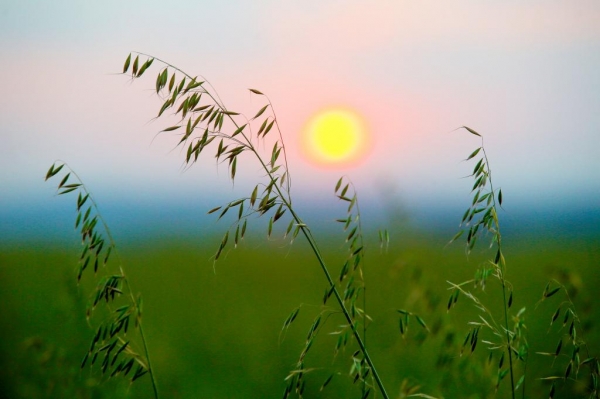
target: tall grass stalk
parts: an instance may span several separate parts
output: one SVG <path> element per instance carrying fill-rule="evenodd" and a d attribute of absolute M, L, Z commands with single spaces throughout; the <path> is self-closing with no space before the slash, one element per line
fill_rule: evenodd
<path fill-rule="evenodd" d="M 481 173 L 485 179 L 486 175 L 490 185 L 490 190 L 492 201 L 491 207 L 492 211 L 492 219 L 495 225 L 492 231 L 496 241 L 497 255 L 494 264 L 498 267 L 497 272 L 502 288 L 504 319 L 504 326 L 509 360 L 509 364 L 511 387 L 511 394 L 513 399 L 515 398 L 515 383 L 513 361 L 513 351 L 511 347 L 511 339 L 509 323 L 508 309 L 512 302 L 512 296 L 510 305 L 507 296 L 507 282 L 505 278 L 506 270 L 506 263 L 502 251 L 502 238 L 499 219 L 497 213 L 498 206 L 497 201 L 501 206 L 502 194 L 500 188 L 496 197 L 494 188 L 491 169 L 489 165 L 489 161 L 483 143 L 483 137 L 481 137 L 481 151 L 483 154 L 483 162 L 486 166 L 487 170 L 483 169 Z M 477 133 L 468 128 L 468 130 L 477 135 Z"/>
<path fill-rule="evenodd" d="M 155 399 L 159 398 L 158 388 L 151 362 L 148 346 L 142 325 L 142 299 L 141 294 L 136 298 L 126 275 L 118 253 L 115 241 L 93 197 L 78 175 L 65 162 L 57 161 L 48 169 L 45 181 L 60 174 L 63 176 L 57 187 L 57 195 L 77 194 L 77 215 L 74 228 L 80 228 L 83 250 L 79 260 L 77 277 L 78 283 L 82 280 L 84 271 L 89 267 L 94 269 L 94 278 L 97 283 L 86 312 L 88 323 L 93 316 L 98 305 L 105 303 L 108 314 L 100 323 L 92 340 L 91 345 L 81 364 L 81 369 L 89 362 L 91 368 L 98 357 L 104 355 L 101 368 L 102 374 L 110 378 L 120 375 L 127 376 L 136 362 L 138 367 L 131 378 L 132 383 L 145 374 L 149 373 Z M 134 318 L 135 327 L 139 334 L 144 354 L 140 356 L 134 348 L 134 344 L 127 337 L 130 318 Z M 116 272 L 112 272 L 106 265 L 116 256 L 118 267 Z M 117 362 L 121 357 L 125 358 Z"/>
<path fill-rule="evenodd" d="M 523 389 L 523 397 L 525 397 L 525 374 L 515 383 L 515 369 L 514 360 L 515 356 L 526 365 L 528 345 L 523 335 L 524 325 L 521 317 L 525 311 L 523 307 L 517 314 L 514 329 L 509 325 L 509 310 L 512 306 L 513 296 L 512 286 L 506 278 L 507 269 L 502 244 L 502 237 L 498 215 L 498 208 L 501 207 L 503 198 L 501 189 L 496 190 L 493 185 L 491 170 L 481 134 L 468 127 L 462 126 L 465 130 L 481 139 L 481 145 L 471 152 L 466 161 L 476 162 L 471 177 L 475 180 L 471 192 L 474 193 L 471 204 L 464 214 L 461 223 L 463 227 L 453 238 L 451 242 L 456 240 L 467 231 L 466 247 L 467 253 L 471 252 L 480 236 L 485 232 L 491 235 L 491 247 L 494 247 L 495 255 L 493 259 L 488 261 L 477 273 L 474 280 L 458 284 L 450 283 L 453 291 L 448 303 L 448 309 L 454 306 L 460 291 L 473 301 L 483 314 L 479 316 L 480 320 L 469 323 L 475 326 L 469 332 L 463 346 L 469 343 L 473 352 L 479 339 L 479 332 L 481 328 L 487 328 L 497 337 L 502 339 L 504 343 L 486 342 L 491 350 L 502 348 L 507 355 L 509 364 L 508 369 L 502 369 L 504 354 L 501 355 L 498 370 L 496 390 L 506 374 L 510 374 L 510 384 L 511 398 L 515 398 L 516 391 L 521 385 Z M 503 326 L 496 322 L 493 314 L 476 295 L 465 289 L 465 284 L 474 282 L 476 288 L 485 289 L 487 278 L 491 276 L 495 277 L 499 282 L 502 290 L 502 310 Z"/>
<path fill-rule="evenodd" d="M 156 93 L 163 96 L 164 102 L 159 112 L 158 118 L 168 109 L 178 106 L 175 114 L 181 117 L 179 123 L 162 130 L 169 133 L 183 127 L 185 131 L 178 145 L 188 145 L 185 162 L 189 166 L 196 162 L 203 149 L 215 140 L 219 141 L 215 156 L 218 161 L 227 162 L 231 179 L 235 179 L 237 168 L 237 159 L 240 154 L 247 151 L 253 155 L 266 175 L 267 181 L 260 197 L 258 193 L 260 185 L 257 185 L 250 196 L 237 199 L 224 206 L 212 209 L 209 213 L 220 211 L 219 219 L 233 207 L 239 210 L 234 232 L 228 229 L 223 237 L 214 258 L 216 263 L 233 235 L 233 240 L 236 246 L 239 239 L 243 239 L 246 228 L 248 217 L 255 214 L 261 216 L 269 213 L 268 236 L 272 233 L 273 225 L 288 211 L 291 217 L 286 234 L 292 233 L 293 239 L 301 232 L 308 243 L 322 271 L 328 286 L 346 320 L 382 395 L 385 399 L 389 398 L 357 326 L 336 286 L 312 232 L 295 210 L 292 203 L 290 174 L 288 168 L 286 150 L 281 131 L 270 100 L 261 92 L 255 89 L 249 89 L 253 94 L 266 98 L 265 105 L 249 120 L 244 124 L 237 121 L 245 116 L 227 109 L 216 93 L 205 87 L 209 85 L 205 79 L 201 80 L 162 60 L 147 54 L 134 52 L 135 57 L 132 61 L 132 53 L 127 57 L 123 69 L 124 74 L 131 70 L 131 79 L 138 79 L 156 60 L 163 65 L 156 79 Z M 263 157 L 256 145 L 260 142 L 265 142 L 267 135 L 274 127 L 279 137 L 275 139 L 270 161 Z M 263 121 L 255 134 L 252 128 L 252 122 L 263 116 Z M 233 133 L 223 133 L 223 124 L 227 120 L 232 126 Z M 192 136 L 195 130 L 202 130 L 202 126 L 205 131 L 199 136 Z M 182 78 L 177 82 L 176 73 L 182 74 Z M 203 97 L 208 99 L 207 103 L 200 105 Z M 245 212 L 244 204 L 249 205 L 250 211 Z M 146 61 L 140 62 L 140 57 L 147 57 Z M 354 206 L 355 200 L 347 199 Z M 283 154 L 283 162 L 278 160 Z"/>
<path fill-rule="evenodd" d="M 213 268 L 227 248 L 243 240 L 251 216 L 268 216 L 267 237 L 271 237 L 275 224 L 288 220 L 284 236 L 292 243 L 300 233 L 308 243 L 326 281 L 322 310 L 314 319 L 295 368 L 286 376 L 285 399 L 295 391 L 301 399 L 305 385 L 304 375 L 315 369 L 305 367 L 304 360 L 320 330 L 331 315 L 342 313 L 346 323 L 330 334 L 339 335 L 333 357 L 354 338 L 358 347 L 351 357 L 350 376 L 361 383 L 362 399 L 378 389 L 384 399 L 390 398 L 367 348 L 368 316 L 366 312 L 366 288 L 363 265 L 365 253 L 360 209 L 356 189 L 346 176 L 338 179 L 334 192 L 338 199 L 348 204 L 345 217 L 335 220 L 344 226 L 347 257 L 337 278 L 331 273 L 312 231 L 299 215 L 292 204 L 291 179 L 284 140 L 272 103 L 266 95 L 254 88 L 249 91 L 265 101 L 251 119 L 226 108 L 216 92 L 206 80 L 195 77 L 164 61 L 143 53 L 135 52 L 128 55 L 122 70 L 133 80 L 140 78 L 156 61 L 162 65 L 156 78 L 156 94 L 164 100 L 156 118 L 163 116 L 167 110 L 174 110 L 173 115 L 180 118 L 176 124 L 165 128 L 161 132 L 183 132 L 177 145 L 186 148 L 184 164 L 187 169 L 195 164 L 203 150 L 212 144 L 218 164 L 226 163 L 231 181 L 235 182 L 239 155 L 247 151 L 259 164 L 267 181 L 255 185 L 250 195 L 236 199 L 207 212 L 218 214 L 218 221 L 228 213 L 236 215 L 235 220 L 226 230 L 214 255 Z M 142 297 L 134 293 L 119 256 L 111 232 L 90 192 L 76 173 L 64 162 L 56 161 L 47 172 L 46 180 L 62 175 L 57 188 L 57 195 L 77 195 L 75 229 L 79 229 L 83 247 L 77 270 L 77 281 L 94 285 L 86 312 L 88 322 L 96 330 L 80 366 L 97 366 L 106 378 L 127 377 L 131 383 L 149 373 L 154 398 L 159 399 L 158 387 L 142 322 Z M 450 242 L 456 241 L 466 233 L 466 253 L 471 254 L 481 236 L 491 237 L 490 247 L 495 254 L 478 268 L 473 279 L 456 284 L 448 281 L 451 293 L 447 305 L 448 312 L 455 306 L 460 295 L 467 297 L 478 310 L 477 318 L 468 322 L 469 330 L 462 345 L 461 356 L 466 349 L 473 353 L 480 341 L 489 350 L 487 374 L 493 369 L 492 362 L 497 355 L 495 387 L 497 393 L 505 376 L 510 375 L 510 396 L 514 399 L 520 389 L 522 398 L 526 397 L 526 379 L 529 347 L 525 333 L 525 306 L 513 313 L 513 287 L 507 278 L 507 269 L 498 214 L 503 202 L 502 190 L 494 187 L 490 165 L 481 134 L 463 125 L 466 131 L 480 138 L 481 143 L 465 160 L 475 163 L 470 176 L 473 180 L 471 203 L 463 215 L 459 231 Z M 553 359 L 551 368 L 561 368 L 560 372 L 539 379 L 551 383 L 549 397 L 553 398 L 560 382 L 578 381 L 581 368 L 589 368 L 589 398 L 598 398 L 600 394 L 600 361 L 592 353 L 582 335 L 584 328 L 567 288 L 556 280 L 547 284 L 537 305 L 563 291 L 565 298 L 552 314 L 550 329 L 562 314 L 559 340 L 554 351 L 536 353 Z M 411 316 L 429 334 L 435 335 L 441 327 L 434 322 L 431 331 L 421 316 L 404 309 L 398 309 L 400 334 L 405 337 Z M 478 291 L 486 290 L 489 280 L 496 282 L 502 290 L 495 304 L 501 303 L 500 310 L 487 306 Z M 400 388 L 400 396 L 434 398 L 418 391 L 421 387 L 404 379 Z M 134 323 L 141 352 L 135 348 L 136 342 L 126 337 L 131 319 Z M 288 329 L 300 311 L 300 306 L 293 310 L 284 323 L 282 333 Z M 387 231 L 379 231 L 381 249 L 390 244 Z M 335 310 L 325 306 L 332 295 L 335 299 Z M 332 373 L 321 386 L 322 391 L 334 377 Z M 267 156 L 262 149 L 272 146 L 272 152 Z M 453 335 L 445 343 L 452 345 Z"/>

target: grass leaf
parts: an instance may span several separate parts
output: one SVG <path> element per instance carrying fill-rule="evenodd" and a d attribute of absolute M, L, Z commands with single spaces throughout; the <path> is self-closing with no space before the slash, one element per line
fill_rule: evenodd
<path fill-rule="evenodd" d="M 128 71 L 131 61 L 131 52 L 126 59 L 126 60 L 123 67 L 123 73 L 126 73 Z"/>
<path fill-rule="evenodd" d="M 178 126 L 172 126 L 165 129 L 160 132 L 168 132 L 176 130 L 182 127 L 181 125 L 176 125 Z"/>
<path fill-rule="evenodd" d="M 462 128 L 466 129 L 466 130 L 472 134 L 473 134 L 477 136 L 481 137 L 481 135 L 472 129 L 466 126 L 462 126 Z"/>
<path fill-rule="evenodd" d="M 252 119 L 255 119 L 261 116 L 265 111 L 269 105 L 268 104 L 266 105 L 260 109 L 257 113 Z"/>

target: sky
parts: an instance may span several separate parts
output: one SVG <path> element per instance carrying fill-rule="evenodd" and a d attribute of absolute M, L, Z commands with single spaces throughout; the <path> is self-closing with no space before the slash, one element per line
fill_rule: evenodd
<path fill-rule="evenodd" d="M 33 213 L 42 219 L 58 212 L 52 185 L 42 181 L 46 170 L 57 158 L 67 162 L 83 179 L 102 205 L 159 209 L 182 206 L 191 211 L 203 211 L 251 190 L 260 169 L 249 158 L 236 185 L 227 180 L 227 169 L 209 157 L 187 171 L 182 171 L 182 152 L 173 148 L 177 138 L 155 134 L 170 124 L 153 118 L 162 104 L 152 93 L 157 66 L 136 82 L 118 74 L 131 50 L 151 54 L 209 81 L 229 108 L 251 115 L 264 103 L 246 89 L 253 88 L 269 95 L 287 145 L 295 198 L 317 205 L 333 201 L 333 187 L 340 175 L 351 177 L 364 203 L 375 208 L 396 203 L 406 207 L 468 206 L 470 165 L 461 161 L 481 142 L 458 127 L 466 125 L 483 134 L 496 185 L 502 187 L 506 211 L 523 212 L 560 208 L 598 210 L 600 182 L 600 4 L 596 1 L 353 1 L 117 1 L 89 2 L 58 0 L 10 1 L 0 2 L 0 209 L 0 230 L 6 236 Z M 314 113 L 332 106 L 351 107 L 365 120 L 370 132 L 370 149 L 361 161 L 338 168 L 322 168 L 301 153 L 301 130 Z"/>

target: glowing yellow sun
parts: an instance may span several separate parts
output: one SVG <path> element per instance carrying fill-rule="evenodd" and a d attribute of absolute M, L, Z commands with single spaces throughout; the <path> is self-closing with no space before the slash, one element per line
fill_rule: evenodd
<path fill-rule="evenodd" d="M 359 160 L 366 150 L 368 134 L 363 119 L 356 113 L 346 108 L 331 108 L 319 112 L 309 119 L 303 133 L 303 145 L 305 153 L 312 159 L 319 163 L 332 165 L 337 164 L 347 164 Z"/>

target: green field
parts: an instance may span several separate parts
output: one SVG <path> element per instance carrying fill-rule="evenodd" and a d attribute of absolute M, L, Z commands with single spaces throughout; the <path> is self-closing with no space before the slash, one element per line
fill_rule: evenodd
<path fill-rule="evenodd" d="M 214 270 L 211 259 L 219 238 L 191 239 L 120 244 L 120 255 L 134 290 L 144 294 L 144 326 L 162 398 L 281 398 L 287 373 L 294 368 L 313 318 L 320 312 L 326 283 L 306 244 L 299 239 L 292 246 L 251 236 L 241 247 L 227 253 Z M 447 238 L 422 233 L 392 237 L 388 253 L 381 253 L 378 244 L 368 246 L 364 266 L 367 291 L 367 312 L 373 319 L 367 334 L 367 346 L 391 397 L 398 398 L 412 386 L 420 385 L 420 392 L 440 398 L 474 398 L 509 397 L 507 380 L 494 392 L 499 352 L 488 362 L 489 351 L 481 342 L 474 352 L 459 353 L 471 320 L 477 320 L 477 312 L 467 298 L 461 297 L 453 311 L 446 312 L 449 293 L 447 281 L 460 282 L 471 279 L 477 266 L 491 255 L 479 248 L 467 258 L 460 243 L 445 248 Z M 89 294 L 89 284 L 76 285 L 75 266 L 80 252 L 77 246 L 30 243 L 0 248 L 0 316 L 3 322 L 0 337 L 2 398 L 50 397 L 55 398 L 151 398 L 151 386 L 147 375 L 131 385 L 120 377 L 106 381 L 98 370 L 79 367 L 93 333 L 85 320 L 85 307 Z M 589 346 L 589 356 L 600 356 L 600 311 L 598 304 L 600 241 L 597 237 L 573 240 L 544 237 L 506 237 L 504 244 L 509 279 L 514 285 L 513 315 L 524 306 L 530 352 L 526 373 L 526 397 L 547 397 L 551 384 L 538 378 L 562 374 L 571 356 L 567 329 L 559 322 L 549 329 L 553 312 L 566 299 L 562 292 L 538 304 L 548 280 L 554 278 L 567 286 L 583 326 L 579 331 Z M 307 375 L 304 398 L 360 398 L 360 383 L 353 384 L 349 372 L 354 343 L 334 358 L 335 337 L 328 334 L 344 321 L 335 314 L 328 319 L 306 360 L 306 367 L 316 369 Z M 558 380 L 555 398 L 587 397 L 588 372 L 582 369 L 579 382 Z M 321 241 L 326 259 L 336 275 L 344 259 L 343 240 L 331 236 Z M 413 319 L 404 338 L 399 332 L 399 308 L 420 315 L 430 328 L 429 334 Z M 490 284 L 480 296 L 495 311 L 500 311 L 497 280 L 490 280 Z M 300 313 L 282 340 L 281 327 L 291 311 L 302 303 Z M 535 352 L 554 352 L 561 336 L 565 347 L 558 358 L 539 356 Z M 335 376 L 323 392 L 318 390 L 330 374 Z"/>

